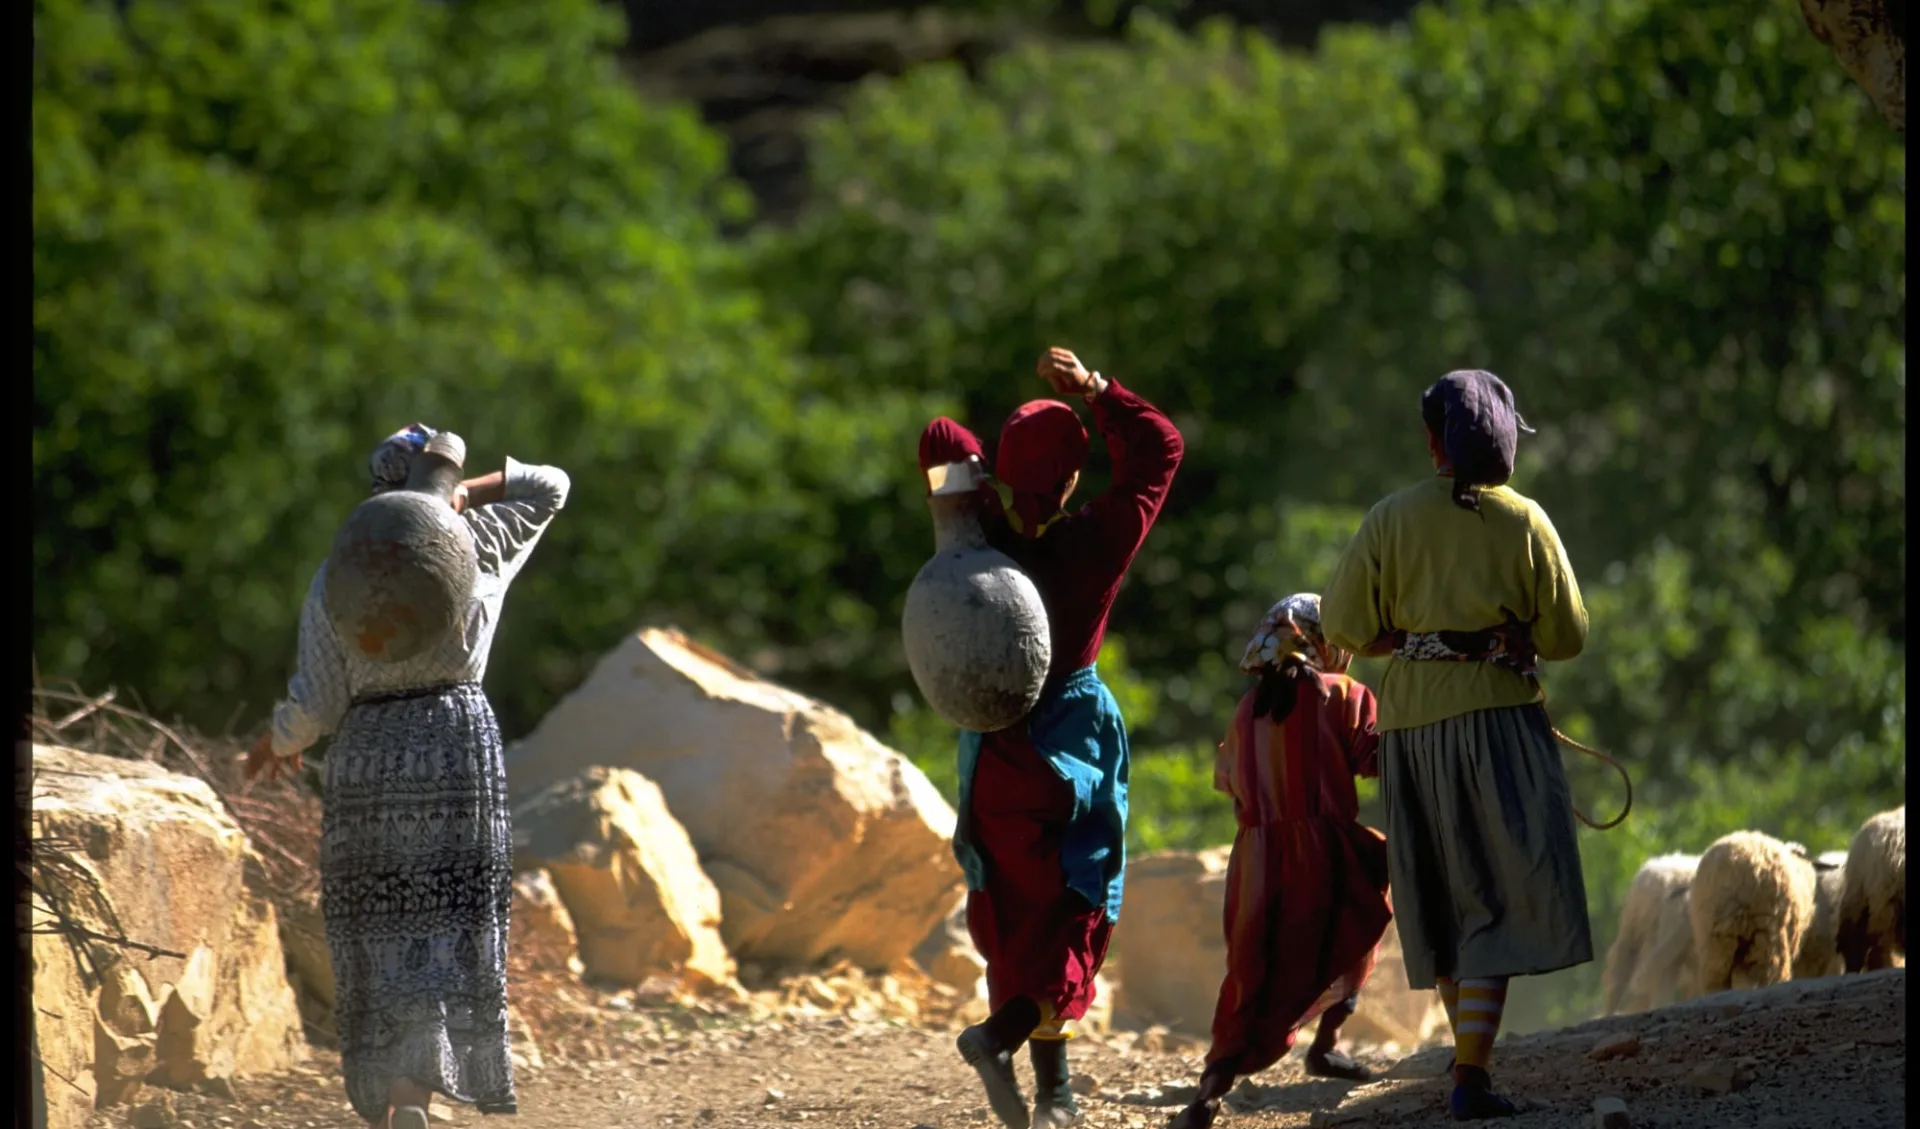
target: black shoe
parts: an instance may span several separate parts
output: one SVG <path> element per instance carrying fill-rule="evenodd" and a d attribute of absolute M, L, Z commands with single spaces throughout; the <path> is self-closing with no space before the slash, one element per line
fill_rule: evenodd
<path fill-rule="evenodd" d="M 980 1024 L 965 1029 L 958 1038 L 956 1045 L 962 1057 L 979 1075 L 994 1115 L 1009 1129 L 1031 1129 L 1031 1121 L 1025 1100 L 1020 1092 L 1013 1068 L 1011 1052 L 997 1047 Z"/>
<path fill-rule="evenodd" d="M 1084 1119 L 1070 1086 L 1070 1073 L 1067 1061 L 1067 1041 L 1055 1039 L 1029 1039 L 1028 1048 L 1034 1073 L 1035 1101 L 1032 1124 L 1038 1129 L 1078 1125 Z"/>
<path fill-rule="evenodd" d="M 1452 1119 L 1456 1121 L 1472 1121 L 1504 1118 L 1515 1116 L 1518 1112 L 1517 1107 L 1510 1101 L 1496 1094 L 1490 1089 L 1457 1083 L 1451 1095 L 1450 1108 Z"/>
<path fill-rule="evenodd" d="M 1305 1073 L 1313 1077 L 1346 1080 L 1362 1083 L 1372 1080 L 1373 1072 L 1348 1056 L 1337 1051 L 1322 1052 L 1310 1049 L 1305 1058 Z"/>

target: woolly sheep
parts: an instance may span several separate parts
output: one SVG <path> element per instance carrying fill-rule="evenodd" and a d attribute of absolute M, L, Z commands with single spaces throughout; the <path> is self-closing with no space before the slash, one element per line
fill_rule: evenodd
<path fill-rule="evenodd" d="M 1813 863 L 1799 844 L 1784 843 L 1760 832 L 1740 831 L 1721 837 L 1702 854 L 1688 896 L 1701 995 L 1734 988 L 1759 987 L 1792 979 L 1792 963 L 1813 917 L 1817 880 Z"/>
<path fill-rule="evenodd" d="M 1810 979 L 1841 974 L 1845 969 L 1838 947 L 1838 922 L 1843 888 L 1846 851 L 1828 851 L 1814 859 L 1816 882 L 1814 913 L 1792 966 L 1793 979 Z"/>
<path fill-rule="evenodd" d="M 1896 965 L 1896 957 L 1904 957 L 1905 919 L 1905 823 L 1903 806 L 1868 819 L 1854 836 L 1847 855 L 1840 906 L 1837 944 L 1847 972 L 1888 968 Z"/>
<path fill-rule="evenodd" d="M 1668 854 L 1645 861 L 1631 882 L 1621 913 L 1618 933 L 1607 954 L 1603 978 L 1605 1014 L 1644 1010 L 1693 997 L 1697 981 L 1687 892 L 1700 858 L 1696 855 Z"/>

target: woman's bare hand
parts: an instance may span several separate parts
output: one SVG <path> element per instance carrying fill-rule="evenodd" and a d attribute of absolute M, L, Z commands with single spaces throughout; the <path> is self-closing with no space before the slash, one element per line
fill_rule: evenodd
<path fill-rule="evenodd" d="M 278 757 L 272 749 L 272 735 L 270 731 L 261 736 L 248 751 L 245 761 L 244 778 L 251 783 L 264 769 L 269 783 L 276 782 L 283 768 L 290 774 L 302 769 L 302 759 L 298 752 L 287 758 Z"/>
<path fill-rule="evenodd" d="M 1037 366 L 1039 374 L 1060 397 L 1078 396 L 1090 398 L 1105 389 L 1105 379 L 1089 371 L 1071 350 L 1053 346 L 1040 359 Z"/>

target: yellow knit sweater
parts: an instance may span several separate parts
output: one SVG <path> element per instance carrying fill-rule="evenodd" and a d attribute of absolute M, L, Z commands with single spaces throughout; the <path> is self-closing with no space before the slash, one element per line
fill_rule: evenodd
<path fill-rule="evenodd" d="M 1529 624 L 1540 660 L 1568 660 L 1580 654 L 1589 622 L 1572 569 L 1546 513 L 1533 501 L 1504 486 L 1482 490 L 1478 515 L 1453 504 L 1451 478 L 1437 476 L 1392 494 L 1372 508 L 1340 560 L 1322 597 L 1322 628 L 1330 642 L 1356 653 L 1365 652 L 1392 631 L 1482 630 L 1504 623 L 1508 613 Z M 1379 692 L 1378 730 L 1414 728 L 1480 709 L 1513 706 L 1541 700 L 1544 695 L 1522 676 L 1486 663 L 1413 662 L 1390 660 Z"/>

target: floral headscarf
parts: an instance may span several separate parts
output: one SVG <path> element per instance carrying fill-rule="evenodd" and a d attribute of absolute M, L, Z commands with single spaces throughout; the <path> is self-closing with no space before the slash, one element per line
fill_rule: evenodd
<path fill-rule="evenodd" d="M 1322 634 L 1319 595 L 1301 592 L 1281 600 L 1269 609 L 1240 661 L 1240 669 L 1253 675 L 1278 671 L 1284 660 L 1293 655 L 1311 669 L 1328 674 L 1345 673 L 1351 660 L 1350 653 L 1329 643 Z"/>
<path fill-rule="evenodd" d="M 377 494 L 402 487 L 407 480 L 413 459 L 438 432 L 422 423 L 415 423 L 393 434 L 376 447 L 369 458 L 370 486 L 371 493 Z"/>

